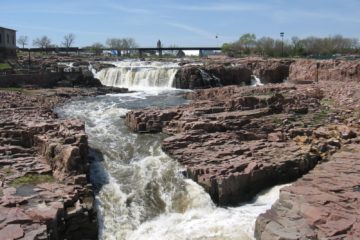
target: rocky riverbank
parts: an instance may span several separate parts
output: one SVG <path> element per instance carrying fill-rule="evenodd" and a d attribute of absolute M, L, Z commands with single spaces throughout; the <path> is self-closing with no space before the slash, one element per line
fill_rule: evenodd
<path fill-rule="evenodd" d="M 99 88 L 65 88 L 32 90 L 28 89 L 10 89 L 0 90 L 0 229 L 0 239 L 97 239 L 98 234 L 97 215 L 94 206 L 94 197 L 88 175 L 89 165 L 87 137 L 84 124 L 76 120 L 60 120 L 52 110 L 56 106 L 73 97 L 92 96 L 113 92 L 114 88 L 101 87 Z M 118 93 L 126 90 L 118 89 Z"/>
<path fill-rule="evenodd" d="M 207 60 L 206 59 L 196 64 L 184 64 L 177 73 L 174 80 L 174 87 L 186 89 L 195 89 L 233 85 L 251 85 L 253 75 L 261 79 L 262 83 L 280 83 L 286 80 L 307 81 L 307 80 L 334 81 L 346 82 L 351 81 L 359 81 L 360 77 L 360 61 L 332 60 L 311 60 L 287 59 L 283 60 L 275 59 L 249 58 L 238 59 L 226 58 L 221 59 Z"/>
<path fill-rule="evenodd" d="M 170 135 L 163 143 L 163 150 L 185 166 L 187 175 L 202 185 L 216 203 L 223 205 L 237 204 L 252 197 L 262 189 L 276 184 L 294 181 L 315 168 L 315 170 L 281 193 L 280 200 L 269 212 L 259 218 L 257 225 L 257 239 L 296 239 L 307 235 L 301 229 L 304 224 L 308 224 L 308 229 L 319 226 L 310 221 L 315 219 L 319 224 L 330 223 L 323 228 L 330 229 L 338 215 L 330 214 L 321 215 L 323 204 L 328 213 L 339 197 L 345 200 L 347 205 L 342 205 L 337 208 L 340 212 L 344 209 L 357 209 L 358 201 L 356 197 L 358 190 L 359 171 L 356 166 L 356 150 L 360 140 L 359 118 L 360 88 L 356 82 L 350 81 L 345 83 L 330 81 L 310 82 L 306 84 L 297 84 L 289 83 L 263 86 L 254 88 L 233 86 L 200 90 L 187 94 L 187 98 L 194 100 L 191 104 L 167 109 L 145 109 L 132 111 L 127 114 L 126 121 L 131 130 L 141 133 L 163 132 Z M 360 229 L 357 224 L 358 220 L 356 211 L 349 216 L 343 211 L 344 224 L 338 227 L 340 231 L 320 230 L 312 230 L 312 236 L 336 236 L 347 233 L 356 237 Z M 338 190 L 326 189 L 322 196 L 306 189 L 324 182 Z M 347 146 L 355 149 L 353 155 L 348 153 Z M 291 227 L 293 235 L 287 235 L 287 227 Z M 309 220 L 301 220 L 306 214 L 310 214 Z M 332 160 L 342 158 L 339 164 Z M 310 211 L 316 211 L 316 220 Z M 329 200 L 329 191 L 334 197 Z M 331 178 L 339 172 L 339 177 Z M 346 173 L 352 174 L 345 178 Z M 330 174 L 325 177 L 327 170 Z M 287 225 L 281 223 L 289 221 Z"/>

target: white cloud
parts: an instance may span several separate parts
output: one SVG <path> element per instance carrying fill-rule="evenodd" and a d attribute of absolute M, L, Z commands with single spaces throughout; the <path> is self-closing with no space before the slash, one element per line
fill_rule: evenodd
<path fill-rule="evenodd" d="M 118 10 L 122 12 L 137 14 L 152 14 L 153 12 L 151 10 L 140 8 L 126 7 L 121 5 L 111 4 L 108 6 L 113 9 Z"/>
<path fill-rule="evenodd" d="M 256 11 L 265 10 L 269 8 L 269 6 L 261 4 L 253 3 L 217 3 L 219 4 L 215 4 L 193 5 L 179 5 L 169 6 L 169 8 L 180 10 L 192 11 L 217 12 L 237 12 L 252 11 Z"/>
<path fill-rule="evenodd" d="M 169 22 L 171 23 L 167 23 L 167 25 L 181 29 L 189 32 L 194 33 L 198 35 L 209 39 L 213 39 L 215 38 L 215 34 L 213 33 L 208 32 L 208 31 L 191 26 L 179 23 L 173 23 Z"/>

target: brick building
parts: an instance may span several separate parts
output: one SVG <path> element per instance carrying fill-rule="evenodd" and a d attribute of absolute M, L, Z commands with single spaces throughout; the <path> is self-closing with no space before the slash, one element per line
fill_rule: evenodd
<path fill-rule="evenodd" d="M 0 59 L 17 57 L 16 56 L 16 31 L 11 29 L 0 27 Z"/>

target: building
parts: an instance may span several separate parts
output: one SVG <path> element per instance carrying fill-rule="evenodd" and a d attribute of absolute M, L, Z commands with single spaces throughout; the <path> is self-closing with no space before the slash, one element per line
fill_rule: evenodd
<path fill-rule="evenodd" d="M 0 59 L 11 58 L 16 57 L 16 31 L 11 29 L 0 27 Z"/>

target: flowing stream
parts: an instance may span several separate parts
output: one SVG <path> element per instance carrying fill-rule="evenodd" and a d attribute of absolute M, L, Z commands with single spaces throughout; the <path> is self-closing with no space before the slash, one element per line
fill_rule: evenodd
<path fill-rule="evenodd" d="M 253 201 L 236 207 L 223 208 L 215 206 L 204 189 L 191 180 L 183 177 L 181 173 L 182 167 L 164 153 L 161 149 L 161 141 L 165 136 L 161 134 L 136 134 L 129 131 L 125 125 L 123 118 L 128 110 L 153 106 L 165 107 L 188 103 L 182 97 L 183 91 L 168 88 L 161 83 L 157 87 L 131 93 L 121 94 L 112 94 L 79 100 L 71 102 L 57 110 L 61 117 L 76 118 L 85 121 L 90 146 L 98 151 L 91 151 L 96 160 L 91 163 L 91 177 L 93 184 L 100 189 L 96 197 L 100 226 L 100 239 L 113 240 L 129 239 L 138 240 L 198 240 L 202 239 L 213 240 L 253 239 L 254 225 L 257 216 L 271 207 L 278 197 L 280 186 L 275 187 L 258 195 Z M 140 84 L 132 87 L 139 88 L 151 85 L 139 79 Z M 111 85 L 112 80 L 102 79 L 103 83 L 107 81 Z"/>

